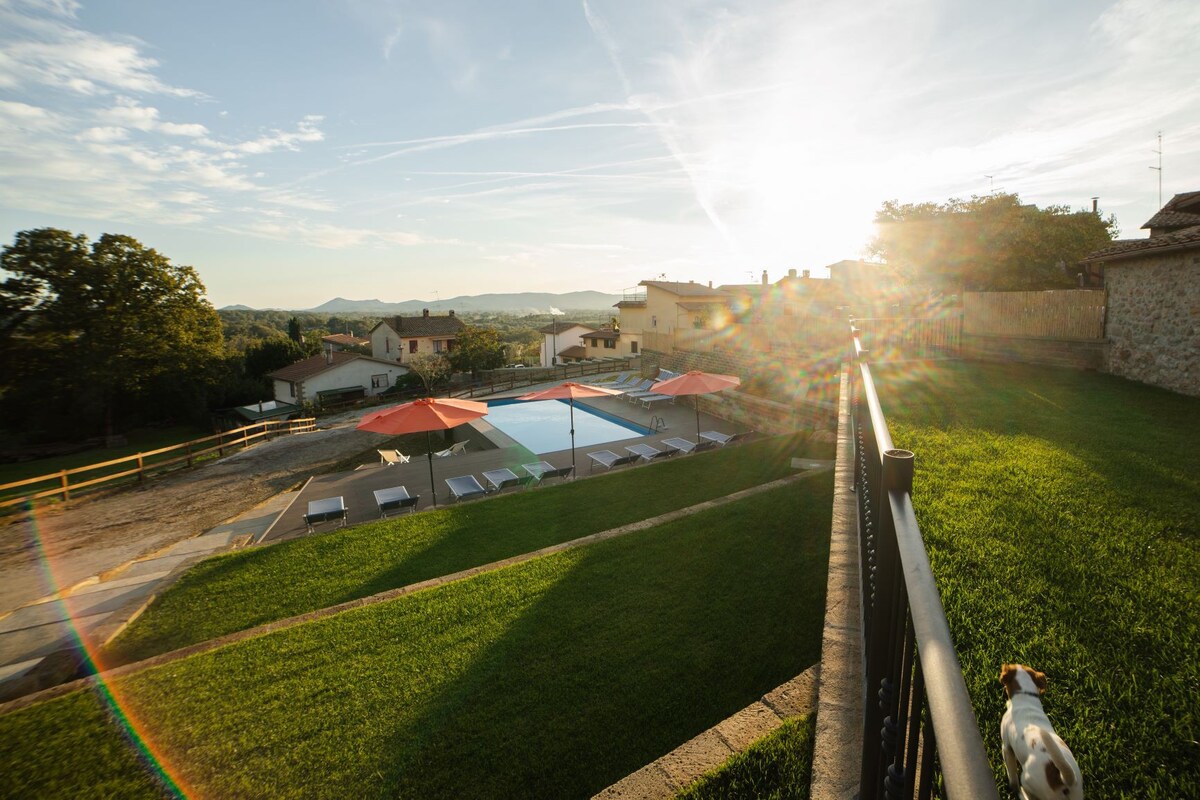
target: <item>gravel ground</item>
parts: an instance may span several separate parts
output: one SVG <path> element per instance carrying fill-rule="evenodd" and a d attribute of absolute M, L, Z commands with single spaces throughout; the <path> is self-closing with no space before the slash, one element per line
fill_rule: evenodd
<path fill-rule="evenodd" d="M 318 431 L 287 436 L 252 446 L 226 458 L 148 481 L 143 487 L 115 491 L 38 509 L 32 518 L 12 518 L 0 527 L 0 615 L 81 581 L 204 532 L 238 516 L 343 459 L 387 441 L 387 436 L 354 430 L 354 425 L 361 415 L 360 411 L 322 420 Z"/>

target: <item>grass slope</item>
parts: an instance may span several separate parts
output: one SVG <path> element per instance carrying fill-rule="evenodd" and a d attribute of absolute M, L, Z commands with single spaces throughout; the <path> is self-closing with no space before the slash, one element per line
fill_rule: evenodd
<path fill-rule="evenodd" d="M 1045 709 L 1081 765 L 1089 798 L 1194 798 L 1200 781 L 1200 470 L 1200 401 L 1102 375 L 1028 366 L 950 364 L 915 373 L 902 365 L 875 372 L 896 445 L 916 452 L 914 503 L 997 779 L 1003 776 L 998 730 L 1005 703 L 996 678 L 1002 662 L 1025 662 L 1049 674 Z"/>
<path fill-rule="evenodd" d="M 677 795 L 677 800 L 809 800 L 815 736 L 815 713 L 801 718 L 785 721 L 779 729 L 751 746 L 748 750 L 731 758 L 723 765 Z"/>
<path fill-rule="evenodd" d="M 808 444 L 804 436 L 779 437 L 646 467 L 414 515 L 410 515 L 206 560 L 190 571 L 129 627 L 110 649 L 116 664 L 137 660 L 236 631 L 491 562 L 650 517 L 794 473 L 789 458 L 828 446 Z"/>
<path fill-rule="evenodd" d="M 587 797 L 743 707 L 819 659 L 833 478 L 827 474 L 656 528 L 522 564 L 215 650 L 120 680 L 114 690 L 189 791 L 205 797 L 340 798 Z M 91 695 L 77 694 L 0 717 L 4 797 L 72 797 L 88 795 L 97 781 L 116 775 L 132 797 L 155 786 L 125 755 L 94 752 L 120 735 L 103 721 Z"/>

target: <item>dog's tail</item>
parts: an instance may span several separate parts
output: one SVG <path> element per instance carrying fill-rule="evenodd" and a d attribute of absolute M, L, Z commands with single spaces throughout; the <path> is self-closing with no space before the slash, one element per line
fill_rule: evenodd
<path fill-rule="evenodd" d="M 1054 735 L 1043 729 L 1038 729 L 1038 735 L 1051 760 L 1057 768 L 1065 785 L 1069 787 L 1075 786 L 1076 778 L 1075 771 L 1067 761 L 1058 745 Z"/>

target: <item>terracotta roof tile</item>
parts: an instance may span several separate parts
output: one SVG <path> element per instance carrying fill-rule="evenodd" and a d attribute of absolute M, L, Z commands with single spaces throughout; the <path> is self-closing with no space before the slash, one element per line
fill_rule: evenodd
<path fill-rule="evenodd" d="M 1088 255 L 1081 263 L 1088 263 L 1132 258 L 1160 252 L 1200 246 L 1200 224 L 1192 227 L 1143 239 L 1114 241 L 1111 245 Z"/>
<path fill-rule="evenodd" d="M 336 351 L 329 354 L 321 354 L 307 358 L 267 374 L 267 377 L 283 381 L 299 381 L 362 357 L 358 354 L 341 351 Z"/>
<path fill-rule="evenodd" d="M 649 281 L 641 281 L 638 285 L 657 288 L 674 294 L 678 296 L 696 296 L 727 297 L 726 293 L 709 287 L 703 284 L 687 282 Z"/>
<path fill-rule="evenodd" d="M 539 332 L 545 334 L 562 333 L 568 330 L 572 327 L 580 327 L 592 330 L 591 326 L 586 325 L 582 323 L 565 321 L 559 321 L 556 328 L 554 323 L 550 323 L 539 329 Z"/>
<path fill-rule="evenodd" d="M 436 316 L 432 315 L 408 317 L 398 316 L 384 318 L 380 324 L 387 324 L 398 334 L 402 336 L 422 337 L 433 336 L 453 336 L 460 332 L 465 326 L 461 320 L 454 316 Z"/>

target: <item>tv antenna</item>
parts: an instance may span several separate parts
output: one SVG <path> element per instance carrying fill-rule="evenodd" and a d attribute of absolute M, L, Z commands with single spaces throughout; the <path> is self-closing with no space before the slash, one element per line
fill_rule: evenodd
<path fill-rule="evenodd" d="M 1158 172 L 1158 208 L 1162 209 L 1162 157 L 1163 153 L 1162 148 L 1162 133 L 1160 129 L 1157 135 L 1158 149 L 1151 152 L 1158 154 L 1158 166 L 1150 166 L 1149 168 Z"/>
<path fill-rule="evenodd" d="M 989 181 L 989 194 L 994 194 L 994 175 L 984 175 Z"/>

